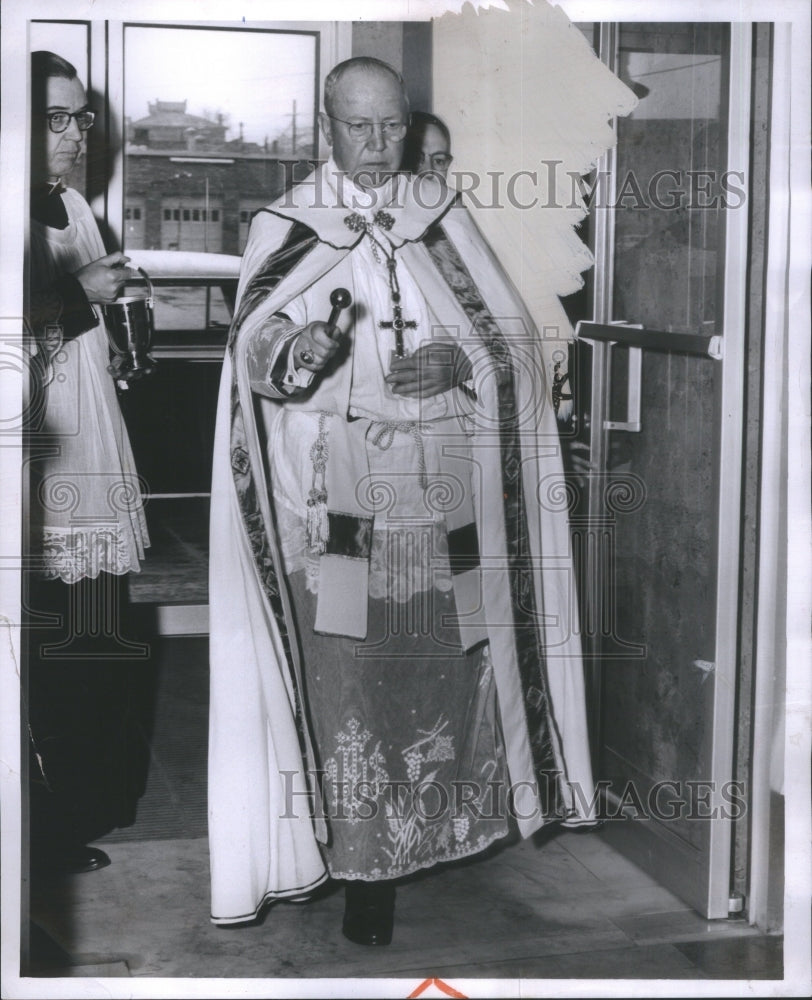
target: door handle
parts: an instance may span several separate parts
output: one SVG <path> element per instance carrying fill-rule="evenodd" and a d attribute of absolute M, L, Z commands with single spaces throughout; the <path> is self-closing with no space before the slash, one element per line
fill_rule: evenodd
<path fill-rule="evenodd" d="M 603 422 L 603 429 L 636 433 L 642 431 L 641 416 L 642 349 L 683 353 L 719 360 L 723 358 L 723 341 L 721 336 L 707 336 L 674 333 L 647 329 L 640 324 L 630 324 L 622 320 L 605 324 L 582 320 L 576 324 L 575 335 L 577 339 L 605 344 L 608 353 L 615 344 L 622 343 L 628 347 L 628 369 L 626 411 L 626 419 L 621 421 L 607 420 Z"/>
<path fill-rule="evenodd" d="M 623 431 L 637 434 L 642 430 L 641 411 L 642 347 L 629 344 L 628 353 L 628 369 L 625 420 L 603 420 L 603 430 Z M 588 341 L 599 341 L 605 344 L 610 353 L 613 346 L 622 340 L 618 335 L 620 327 L 624 331 L 633 330 L 643 330 L 641 325 L 631 326 L 621 321 L 611 324 L 601 324 L 579 321 L 576 326 L 575 334 L 578 339 Z"/>
<path fill-rule="evenodd" d="M 576 325 L 575 334 L 576 338 L 594 341 L 623 343 L 630 346 L 652 350 L 691 354 L 718 360 L 723 359 L 723 338 L 717 335 L 709 336 L 677 333 L 647 329 L 640 324 L 629 324 L 623 321 L 606 324 L 581 320 Z"/>
<path fill-rule="evenodd" d="M 626 403 L 626 417 L 624 421 L 605 420 L 603 425 L 605 430 L 622 431 L 636 433 L 642 431 L 641 415 L 642 348 L 629 346 L 628 351 L 628 369 Z M 611 348 L 615 342 L 609 342 Z"/>

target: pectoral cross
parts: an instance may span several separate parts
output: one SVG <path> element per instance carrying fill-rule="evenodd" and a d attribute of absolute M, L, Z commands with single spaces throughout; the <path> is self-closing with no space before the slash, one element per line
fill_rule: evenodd
<path fill-rule="evenodd" d="M 404 357 L 404 349 L 403 329 L 416 329 L 417 323 L 413 320 L 405 320 L 402 315 L 402 309 L 400 305 L 400 295 L 396 272 L 396 263 L 394 257 L 387 256 L 386 262 L 389 271 L 390 291 L 394 318 L 390 321 L 379 321 L 379 328 L 384 329 L 393 329 L 395 336 L 395 356 L 399 358 Z"/>

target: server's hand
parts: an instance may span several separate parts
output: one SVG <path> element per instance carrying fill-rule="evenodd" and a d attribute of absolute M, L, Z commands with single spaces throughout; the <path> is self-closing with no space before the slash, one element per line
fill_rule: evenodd
<path fill-rule="evenodd" d="M 89 263 L 74 273 L 74 277 L 79 281 L 87 297 L 90 302 L 109 303 L 115 300 L 126 282 L 136 276 L 137 272 L 125 266 L 131 259 L 120 252 L 115 252 Z"/>

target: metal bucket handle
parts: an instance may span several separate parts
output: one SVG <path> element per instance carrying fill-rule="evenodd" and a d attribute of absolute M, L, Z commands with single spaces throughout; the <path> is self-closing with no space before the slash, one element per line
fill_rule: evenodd
<path fill-rule="evenodd" d="M 152 311 L 154 307 L 154 287 L 148 274 L 142 267 L 136 266 L 135 270 L 137 270 L 146 282 L 148 287 L 148 296 L 146 300 L 147 307 Z M 129 279 L 133 281 L 137 279 Z"/>

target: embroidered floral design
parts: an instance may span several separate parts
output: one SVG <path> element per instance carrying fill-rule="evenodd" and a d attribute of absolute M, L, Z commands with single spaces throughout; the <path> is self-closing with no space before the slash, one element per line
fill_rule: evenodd
<path fill-rule="evenodd" d="M 467 838 L 470 824 L 469 819 L 467 814 L 462 814 L 455 817 L 452 822 L 454 837 L 457 842 L 463 841 Z"/>
<path fill-rule="evenodd" d="M 373 219 L 374 224 L 387 231 L 391 230 L 395 221 L 394 217 L 390 214 L 383 210 L 379 210 L 375 215 Z"/>
<path fill-rule="evenodd" d="M 365 219 L 358 213 L 353 212 L 343 218 L 343 222 L 352 232 L 359 233 L 368 229 L 369 225 Z M 373 223 L 385 231 L 391 230 L 394 225 L 395 221 L 394 217 L 389 213 L 383 210 L 379 210 L 373 218 Z"/>
<path fill-rule="evenodd" d="M 407 767 L 407 775 L 411 781 L 419 781 L 423 763 L 453 760 L 455 756 L 452 736 L 442 735 L 442 730 L 448 726 L 448 721 L 441 716 L 431 731 L 417 730 L 422 735 L 420 739 L 401 752 Z"/>
<path fill-rule="evenodd" d="M 412 788 L 395 803 L 389 796 L 386 802 L 386 808 L 389 848 L 384 848 L 394 871 L 422 857 L 426 858 L 438 850 L 443 853 L 450 842 L 450 818 L 445 807 L 440 811 L 446 813 L 439 822 L 430 822 L 437 817 L 437 803 L 431 801 L 437 796 L 437 784 L 438 767 L 422 775 L 423 765 L 430 762 L 453 761 L 455 757 L 453 737 L 442 733 L 450 721 L 441 716 L 431 730 L 417 730 L 421 738 L 401 751 Z"/>
<path fill-rule="evenodd" d="M 480 789 L 479 795 L 459 801 L 455 791 L 455 778 L 458 774 L 454 736 L 447 733 L 453 723 L 442 715 L 431 728 L 414 731 L 419 737 L 401 750 L 400 755 L 412 777 L 407 781 L 400 780 L 401 772 L 395 768 L 392 772 L 398 780 L 376 782 L 375 774 L 363 791 L 359 818 L 371 821 L 375 839 L 369 868 L 353 854 L 348 855 L 344 864 L 330 869 L 334 878 L 355 878 L 359 877 L 396 878 L 444 861 L 450 861 L 475 854 L 507 833 L 506 811 L 494 789 L 505 782 L 498 779 L 505 773 L 501 752 L 482 758 L 472 775 Z M 367 750 L 371 734 L 353 719 L 342 734 L 341 746 L 355 753 L 356 775 L 364 774 L 363 762 L 372 760 Z M 350 819 L 348 807 L 334 801 L 332 806 L 343 823 Z M 353 772 L 353 762 L 349 758 L 345 779 Z M 377 798 L 373 801 L 370 789 L 373 784 Z M 333 776 L 338 770 L 335 759 L 332 763 Z M 429 761 L 437 762 L 428 768 Z"/>
<path fill-rule="evenodd" d="M 384 852 L 390 860 L 390 870 L 402 869 L 412 860 L 419 856 L 422 848 L 425 855 L 430 843 L 435 840 L 440 827 L 429 828 L 427 824 L 424 812 L 415 807 L 415 792 L 412 793 L 407 810 L 402 809 L 400 803 L 396 804 L 386 801 L 388 836 L 391 848 L 384 847 Z M 427 777 L 427 781 L 433 781 L 436 771 Z"/>
<path fill-rule="evenodd" d="M 366 228 L 366 223 L 362 216 L 357 213 L 352 213 L 343 219 L 344 224 L 353 232 L 358 233 L 363 232 Z"/>

